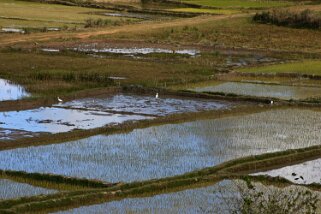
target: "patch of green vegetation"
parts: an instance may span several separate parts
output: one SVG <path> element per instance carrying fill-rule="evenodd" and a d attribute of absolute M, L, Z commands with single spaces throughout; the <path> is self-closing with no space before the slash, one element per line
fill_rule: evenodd
<path fill-rule="evenodd" d="M 316 13 L 314 13 L 310 10 L 306 10 L 298 12 L 293 12 L 288 10 L 284 10 L 278 9 L 279 10 L 265 11 L 260 13 L 256 13 L 253 18 L 253 21 L 260 23 L 268 24 L 272 24 L 282 26 L 287 26 L 297 28 L 319 29 L 321 28 L 321 16 Z"/>
<path fill-rule="evenodd" d="M 264 66 L 255 67 L 238 69 L 237 71 L 242 72 L 264 73 L 291 73 L 306 74 L 317 75 L 321 75 L 321 61 L 313 60 L 305 60 L 307 61 L 302 61 L 298 62 L 281 64 L 274 65 Z"/>
<path fill-rule="evenodd" d="M 114 38 L 140 40 L 144 39 L 146 41 L 157 43 L 181 44 L 188 45 L 193 45 L 197 44 L 215 47 L 242 48 L 249 48 L 259 50 L 280 50 L 315 53 L 320 53 L 321 43 L 321 31 L 304 29 L 296 29 L 292 28 L 261 24 L 253 22 L 250 17 L 236 17 L 219 19 L 215 16 L 204 19 L 201 24 L 192 20 L 185 25 L 160 28 L 146 28 L 139 31 L 128 33 L 119 33 L 111 35 L 100 35 L 95 38 Z"/>
<path fill-rule="evenodd" d="M 46 4 L 35 2 L 26 1 L 10 0 L 0 0 L 0 27 L 30 27 L 28 28 L 45 27 L 82 26 L 84 25 L 86 20 L 91 19 L 96 19 L 100 18 L 107 19 L 114 22 L 121 19 L 120 17 L 108 17 L 100 15 L 96 15 L 94 14 L 103 11 L 99 9 L 90 8 L 86 8 L 73 6 L 68 6 L 52 4 Z"/>
<path fill-rule="evenodd" d="M 261 0 L 257 1 L 247 0 L 183 0 L 183 2 L 193 4 L 204 6 L 222 8 L 260 8 L 277 7 L 288 6 L 292 4 L 292 3 L 284 1 L 273 1 Z"/>
<path fill-rule="evenodd" d="M 108 77 L 113 76 L 124 77 L 128 78 L 120 82 L 124 85 L 129 84 L 133 84 L 151 87 L 162 87 L 176 84 L 202 80 L 206 79 L 215 72 L 215 69 L 223 62 L 220 56 L 216 57 L 210 57 L 212 62 L 217 62 L 217 64 L 208 64 L 208 59 L 204 59 L 199 57 L 193 59 L 180 57 L 175 57 L 176 60 L 166 57 L 161 57 L 155 60 L 153 55 L 150 60 L 142 59 L 111 57 L 106 58 L 95 58 L 84 54 L 66 53 L 57 54 L 35 53 L 20 53 L 15 50 L 0 54 L 1 59 L 7 63 L 0 65 L 0 76 L 21 84 L 30 92 L 42 96 L 54 96 L 86 89 L 113 86 L 113 82 Z"/>

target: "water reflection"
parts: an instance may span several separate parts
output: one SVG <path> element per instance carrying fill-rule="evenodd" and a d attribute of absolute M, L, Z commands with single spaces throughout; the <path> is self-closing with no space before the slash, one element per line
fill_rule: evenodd
<path fill-rule="evenodd" d="M 114 114 L 96 111 L 85 111 L 69 109 L 58 108 L 54 108 L 46 107 L 47 108 L 42 108 L 30 110 L 5 112 L 5 114 L 0 114 L 0 120 L 1 122 L 0 127 L 3 129 L 13 129 L 26 131 L 31 132 L 47 132 L 52 133 L 67 132 L 76 129 L 90 129 L 104 126 L 108 124 L 118 124 L 129 120 L 136 121 L 134 120 L 151 119 L 148 117 L 137 115 L 128 115 Z"/>
<path fill-rule="evenodd" d="M 107 136 L 101 135 L 61 144 L 22 148 L 0 152 L 0 165 L 2 169 L 21 170 L 31 172 L 41 172 L 103 180 L 113 182 L 123 181 L 128 182 L 138 180 L 145 180 L 176 175 L 216 165 L 228 160 L 251 155 L 319 145 L 321 141 L 320 131 L 321 127 L 321 113 L 308 110 L 289 109 L 287 110 L 274 110 L 250 115 L 218 119 L 197 121 L 179 124 L 173 124 L 158 126 L 142 129 L 137 129 L 128 133 Z"/>
<path fill-rule="evenodd" d="M 11 100 L 17 100 L 25 97 L 30 96 L 30 94 L 26 92 L 26 91 L 23 87 L 16 84 L 14 84 L 9 81 L 4 79 L 0 79 L 0 101 Z"/>
<path fill-rule="evenodd" d="M 277 177 L 278 176 L 283 177 L 295 183 L 303 184 L 307 184 L 316 183 L 321 184 L 321 159 L 316 159 L 318 160 L 309 161 L 299 164 L 285 167 L 278 169 L 265 172 L 257 173 L 254 175 L 268 175 L 273 177 Z"/>

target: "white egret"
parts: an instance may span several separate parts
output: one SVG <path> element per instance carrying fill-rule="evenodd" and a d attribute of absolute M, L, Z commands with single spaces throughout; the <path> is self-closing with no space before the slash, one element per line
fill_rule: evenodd
<path fill-rule="evenodd" d="M 159 94 L 157 92 L 155 98 L 158 99 L 159 98 Z"/>
<path fill-rule="evenodd" d="M 58 102 L 63 102 L 63 100 L 58 97 L 57 98 Z"/>

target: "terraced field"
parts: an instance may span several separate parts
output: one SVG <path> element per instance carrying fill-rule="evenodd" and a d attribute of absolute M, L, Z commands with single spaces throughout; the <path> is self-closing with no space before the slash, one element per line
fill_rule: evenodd
<path fill-rule="evenodd" d="M 237 213 L 320 213 L 321 174 L 320 169 L 321 147 L 320 141 L 321 65 L 319 16 L 320 6 L 318 2 L 291 1 L 186 0 L 182 1 L 95 1 L 49 0 L 37 1 L 0 0 L 0 213 Z M 269 16 L 276 17 L 278 22 L 270 22 Z"/>

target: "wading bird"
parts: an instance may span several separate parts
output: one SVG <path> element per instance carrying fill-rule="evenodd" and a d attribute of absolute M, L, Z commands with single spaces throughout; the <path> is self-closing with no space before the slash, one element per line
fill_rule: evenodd
<path fill-rule="evenodd" d="M 159 94 L 157 92 L 155 98 L 158 99 L 159 98 Z"/>
<path fill-rule="evenodd" d="M 58 97 L 57 98 L 58 102 L 63 102 L 63 100 Z"/>

